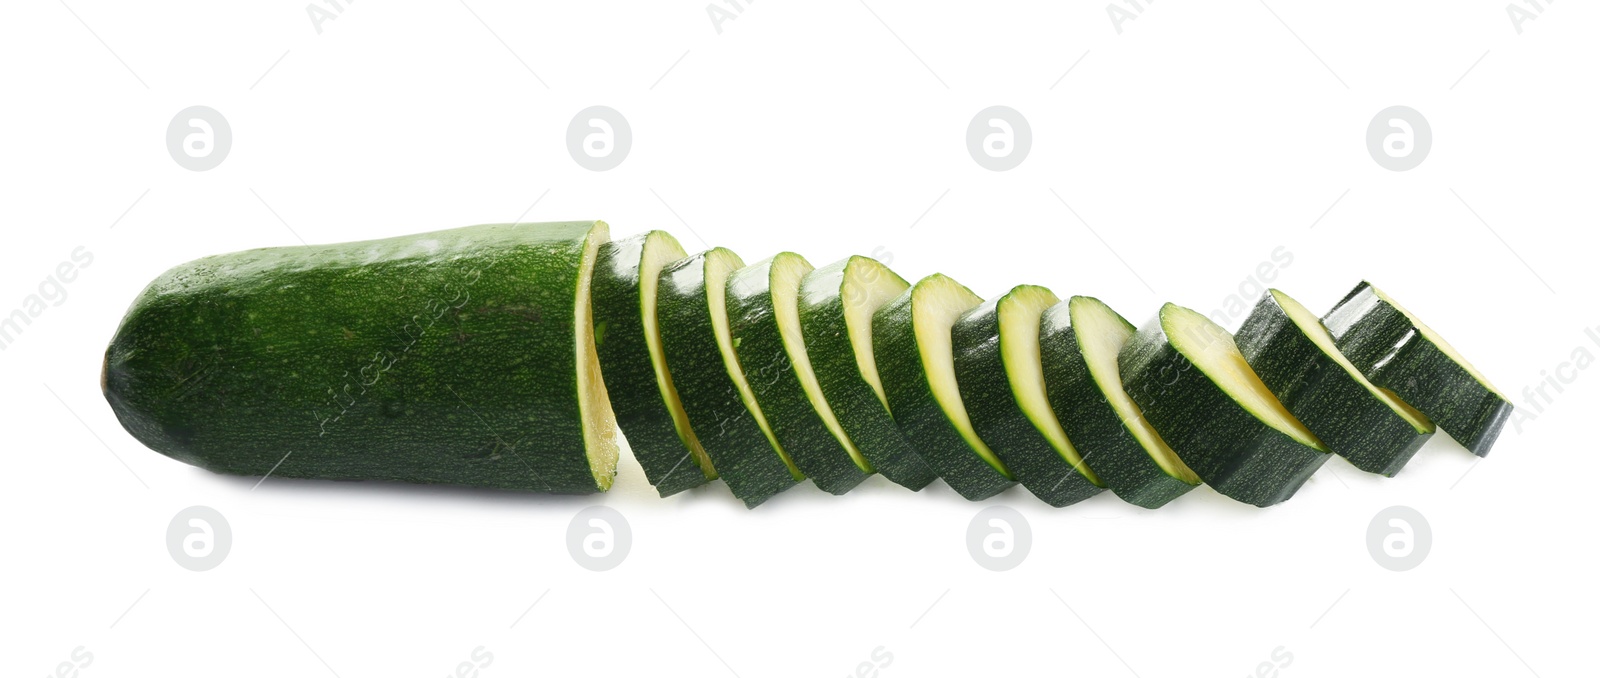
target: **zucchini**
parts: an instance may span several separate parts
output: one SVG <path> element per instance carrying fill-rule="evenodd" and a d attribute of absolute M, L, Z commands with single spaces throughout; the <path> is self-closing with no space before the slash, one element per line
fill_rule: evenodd
<path fill-rule="evenodd" d="M 1234 337 L 1241 355 L 1281 403 L 1330 449 L 1364 471 L 1393 477 L 1435 431 L 1434 423 L 1392 393 L 1373 385 L 1336 347 L 1334 339 L 1313 312 L 1277 289 L 1267 290 Z"/>
<path fill-rule="evenodd" d="M 1439 335 L 1375 286 L 1363 281 L 1321 319 L 1345 355 L 1374 384 L 1390 390 L 1430 419 L 1478 457 L 1487 456 L 1514 407 L 1491 383 Z"/>
<path fill-rule="evenodd" d="M 757 403 L 770 422 L 772 431 L 797 468 L 819 488 L 832 494 L 843 494 L 864 481 L 873 470 L 840 427 L 817 383 L 802 336 L 798 305 L 800 280 L 815 268 L 799 254 L 785 252 L 734 272 L 727 282 L 727 307 L 731 337 Z"/>
<path fill-rule="evenodd" d="M 1016 482 L 1009 470 L 975 432 L 957 385 L 953 362 L 951 328 L 960 315 L 979 305 L 984 300 L 952 279 L 939 273 L 926 277 L 878 310 L 872 318 L 872 347 L 890 411 L 907 440 L 955 491 L 970 500 L 980 500 L 1001 492 Z"/>
<path fill-rule="evenodd" d="M 752 508 L 804 479 L 772 433 L 754 397 L 732 346 L 726 309 L 727 278 L 744 263 L 735 253 L 724 248 L 715 248 L 668 265 L 661 271 L 657 293 L 657 311 L 666 361 L 693 430 L 719 473 L 735 496 Z"/>
<path fill-rule="evenodd" d="M 260 249 L 203 258 L 169 270 L 151 283 L 132 304 L 106 351 L 101 388 L 120 422 L 141 443 L 175 459 L 220 473 L 347 480 L 374 479 L 567 493 L 603 492 L 612 484 L 618 452 L 612 411 L 599 370 L 591 321 L 590 280 L 600 246 L 610 238 L 604 222 L 485 225 L 379 240 L 331 245 Z"/>
<path fill-rule="evenodd" d="M 883 264 L 869 257 L 853 256 L 807 273 L 801 282 L 798 310 L 804 343 L 817 379 L 817 385 L 849 441 L 853 444 L 859 468 L 874 470 L 892 482 L 916 492 L 938 477 L 908 442 L 891 417 L 872 347 L 872 316 L 881 306 L 903 293 L 911 285 Z"/>
<path fill-rule="evenodd" d="M 1040 336 L 1041 313 L 1060 301 L 1048 288 L 1022 284 L 1000 298 L 989 300 L 963 315 L 950 330 L 957 386 L 977 435 L 1032 494 L 1054 507 L 1067 506 L 1102 492 L 1105 487 L 1083 462 L 1048 402 L 1041 361 Z"/>
<path fill-rule="evenodd" d="M 603 376 L 619 428 L 650 483 L 665 497 L 703 484 L 718 476 L 690 426 L 662 354 L 660 333 L 656 313 L 656 293 L 659 271 L 667 264 L 686 257 L 684 249 L 670 234 L 658 230 L 607 243 L 600 248 L 593 279 L 592 303 L 597 350 Z"/>
<path fill-rule="evenodd" d="M 1067 302 L 1056 304 L 1044 312 L 1040 321 L 1040 352 L 1046 395 L 1067 436 L 1100 481 L 1122 500 L 1143 508 L 1157 508 L 1195 488 L 1201 481 L 1150 425 L 1139 408 L 1124 390 L 1117 357 L 1136 328 L 1099 299 L 1076 295 Z"/>
<path fill-rule="evenodd" d="M 1184 461 L 1203 481 L 1227 497 L 1262 507 L 1285 501 L 1331 456 L 1325 445 L 1281 404 L 1246 362 L 1228 332 L 1203 315 L 1170 302 L 1123 347 L 1118 360 L 1127 392 L 1140 406 L 1148 420 Z"/>

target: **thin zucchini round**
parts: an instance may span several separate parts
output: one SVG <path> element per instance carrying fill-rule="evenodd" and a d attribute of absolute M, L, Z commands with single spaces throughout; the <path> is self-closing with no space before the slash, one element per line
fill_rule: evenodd
<path fill-rule="evenodd" d="M 1189 309 L 1169 303 L 1130 339 L 1119 355 L 1119 365 L 1126 390 L 1184 463 L 1209 485 L 1225 496 L 1258 506 L 1269 506 L 1286 500 L 1331 456 L 1325 445 L 1281 404 L 1246 362 L 1229 334 L 1208 318 Z"/>
<path fill-rule="evenodd" d="M 1088 466 L 1084 464 L 1049 405 L 1040 358 L 1040 317 L 1044 310 L 1060 302 L 1047 288 L 1022 284 L 1001 297 L 989 300 L 963 315 L 950 330 L 958 388 L 975 431 L 1028 491 L 1051 506 L 1066 507 L 1105 490 Z"/>

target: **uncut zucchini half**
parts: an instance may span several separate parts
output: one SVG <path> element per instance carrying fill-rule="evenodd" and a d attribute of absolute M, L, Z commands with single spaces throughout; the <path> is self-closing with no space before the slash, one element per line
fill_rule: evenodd
<path fill-rule="evenodd" d="M 874 470 L 892 482 L 914 491 L 922 489 L 938 476 L 912 447 L 891 417 L 873 349 L 872 318 L 877 310 L 909 289 L 909 283 L 880 262 L 868 257 L 852 256 L 807 273 L 801 280 L 798 309 L 803 338 L 820 390 L 854 449 L 858 468 Z"/>
<path fill-rule="evenodd" d="M 1225 496 L 1258 506 L 1269 506 L 1286 500 L 1331 456 L 1326 446 L 1282 405 L 1245 361 L 1230 335 L 1208 318 L 1189 309 L 1169 303 L 1124 346 L 1118 358 L 1125 388 L 1163 438 L 1201 479 Z"/>
<path fill-rule="evenodd" d="M 1315 314 L 1281 291 L 1271 288 L 1259 301 L 1234 337 L 1241 355 L 1284 406 L 1334 452 L 1364 471 L 1393 477 L 1435 431 L 1434 423 L 1390 392 L 1373 385 L 1337 348 L 1334 340 Z"/>
<path fill-rule="evenodd" d="M 1092 297 L 1074 296 L 1069 301 L 1052 306 L 1041 316 L 1039 333 L 1040 353 L 1046 395 L 1068 438 L 1096 477 L 1123 501 L 1145 508 L 1158 508 L 1201 484 L 1199 478 L 1164 441 L 1124 389 L 1117 356 L 1137 329 L 1103 302 Z"/>
<path fill-rule="evenodd" d="M 345 244 L 267 248 L 207 257 L 171 269 L 154 280 L 132 304 L 106 351 L 101 388 L 121 424 L 144 445 L 178 460 L 220 473 L 348 480 L 377 479 L 562 493 L 590 493 L 610 488 L 618 454 L 615 423 L 597 360 L 591 313 L 591 278 L 600 246 L 610 239 L 605 223 L 493 224 Z"/>
<path fill-rule="evenodd" d="M 1055 415 L 1048 400 L 1041 361 L 1040 336 L 1040 314 L 1061 301 L 1048 288 L 1024 284 L 967 312 L 950 329 L 957 385 L 975 431 L 1028 491 L 1051 506 L 1062 507 L 1087 499 L 1105 489 L 1082 459 Z"/>
<path fill-rule="evenodd" d="M 663 497 L 704 484 L 718 476 L 693 432 L 665 362 L 656 311 L 656 292 L 659 273 L 664 266 L 687 256 L 684 249 L 669 233 L 657 230 L 604 244 L 600 249 L 593 279 L 592 301 L 597 352 L 617 423 L 649 481 Z"/>
<path fill-rule="evenodd" d="M 760 409 L 770 423 L 773 434 L 801 472 L 819 488 L 832 494 L 843 494 L 864 481 L 873 470 L 842 429 L 818 384 L 802 335 L 798 301 L 801 279 L 815 268 L 801 256 L 789 251 L 735 271 L 727 283 L 727 307 L 732 343 Z"/>
<path fill-rule="evenodd" d="M 1514 407 L 1489 381 L 1438 334 L 1376 287 L 1364 280 L 1321 319 L 1343 353 L 1374 384 L 1390 390 L 1431 419 L 1467 449 L 1482 458 L 1488 454 Z"/>
<path fill-rule="evenodd" d="M 715 248 L 668 265 L 660 272 L 657 311 L 667 363 L 692 427 L 715 468 L 735 496 L 752 508 L 804 479 L 772 433 L 751 391 L 732 344 L 726 310 L 726 285 L 730 274 L 745 265 L 735 253 L 724 248 Z"/>
<path fill-rule="evenodd" d="M 897 425 L 920 455 L 957 492 L 969 500 L 980 500 L 1001 492 L 1015 482 L 1009 470 L 975 432 L 958 388 L 953 362 L 951 328 L 958 318 L 984 301 L 948 276 L 936 274 L 926 277 L 878 310 L 872 320 L 873 349 L 889 408 Z"/>

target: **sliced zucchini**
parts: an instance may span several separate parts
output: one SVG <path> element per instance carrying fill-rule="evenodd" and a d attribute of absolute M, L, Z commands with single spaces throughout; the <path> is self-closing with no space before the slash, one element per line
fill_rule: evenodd
<path fill-rule="evenodd" d="M 1234 337 L 1241 355 L 1283 405 L 1333 451 L 1364 471 L 1393 477 L 1433 433 L 1435 426 L 1428 418 L 1391 393 L 1374 385 L 1338 350 L 1331 335 L 1312 312 L 1280 290 L 1270 289 L 1260 300 Z"/>
<path fill-rule="evenodd" d="M 891 417 L 874 355 L 872 341 L 872 316 L 879 308 L 908 289 L 911 285 L 883 264 L 869 257 L 853 256 L 807 273 L 801 281 L 798 309 L 803 338 L 820 391 L 852 446 L 846 448 L 863 471 L 874 470 L 893 482 L 916 492 L 937 478 L 933 470 L 909 444 Z"/>
<path fill-rule="evenodd" d="M 958 388 L 953 362 L 950 328 L 961 315 L 979 305 L 984 300 L 952 279 L 939 273 L 926 277 L 877 311 L 872 320 L 873 350 L 889 408 L 897 425 L 914 447 L 952 488 L 969 500 L 982 500 L 1015 484 L 1011 472 L 975 432 Z"/>
<path fill-rule="evenodd" d="M 648 479 L 663 497 L 704 484 L 717 475 L 690 426 L 662 354 L 661 340 L 656 311 L 656 289 L 661 268 L 687 255 L 671 234 L 657 230 L 601 245 L 593 279 L 592 301 L 597 352 L 617 423 Z"/>
<path fill-rule="evenodd" d="M 1135 327 L 1099 299 L 1076 295 L 1067 302 L 1054 305 L 1043 313 L 1040 322 L 1040 356 L 1046 395 L 1066 434 L 1099 480 L 1122 500 L 1146 508 L 1158 508 L 1194 488 L 1201 481 L 1150 425 L 1136 403 L 1124 392 L 1117 355 L 1135 332 Z"/>
<path fill-rule="evenodd" d="M 1480 457 L 1486 456 L 1513 410 L 1513 406 L 1493 385 L 1438 334 L 1376 287 L 1364 280 L 1321 319 L 1343 353 L 1374 384 L 1390 390 L 1431 419 L 1467 449 Z"/>
<path fill-rule="evenodd" d="M 1150 422 L 1189 468 L 1222 495 L 1258 506 L 1269 506 L 1288 499 L 1330 455 L 1326 446 L 1282 405 L 1246 362 L 1228 332 L 1198 312 L 1169 303 L 1131 338 L 1118 357 L 1125 388 Z"/>
<path fill-rule="evenodd" d="M 693 430 L 718 471 L 736 497 L 752 508 L 804 479 L 771 432 L 754 397 L 732 346 L 725 303 L 727 278 L 744 264 L 735 253 L 721 247 L 668 264 L 660 273 L 657 309 L 665 356 Z"/>
<path fill-rule="evenodd" d="M 817 383 L 802 336 L 798 308 L 799 282 L 815 268 L 799 254 L 787 252 L 735 271 L 727 283 L 727 306 L 731 337 L 757 403 L 771 425 L 772 431 L 799 470 L 821 489 L 832 494 L 843 494 L 864 481 L 872 470 L 840 427 Z"/>
<path fill-rule="evenodd" d="M 950 329 L 957 385 L 978 438 L 986 442 L 1001 461 L 1032 494 L 1054 507 L 1068 506 L 1103 491 L 1104 487 L 1080 457 L 1049 404 L 1041 365 L 1040 314 L 1060 301 L 1048 288 L 1024 284 L 967 312 Z"/>

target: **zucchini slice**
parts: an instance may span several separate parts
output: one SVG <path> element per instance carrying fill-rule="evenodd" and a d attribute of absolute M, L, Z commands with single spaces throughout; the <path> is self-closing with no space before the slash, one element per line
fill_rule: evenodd
<path fill-rule="evenodd" d="M 975 432 L 957 385 L 953 361 L 951 327 L 961 315 L 979 305 L 984 300 L 952 279 L 939 273 L 926 277 L 878 310 L 872 320 L 873 349 L 892 417 L 911 444 L 954 490 L 971 501 L 990 497 L 1014 484 L 1012 473 Z"/>
<path fill-rule="evenodd" d="M 1100 481 L 1122 500 L 1144 508 L 1157 508 L 1186 493 L 1202 482 L 1150 425 L 1136 403 L 1124 391 L 1117 355 L 1135 332 L 1135 327 L 1099 299 L 1076 295 L 1066 302 L 1054 305 L 1042 314 L 1039 333 L 1040 355 L 1047 398 L 1067 436 Z"/>
<path fill-rule="evenodd" d="M 1436 430 L 1432 422 L 1392 393 L 1373 385 L 1337 348 L 1333 338 L 1311 310 L 1277 289 L 1267 290 L 1234 337 L 1241 355 L 1282 404 L 1328 447 L 1361 470 L 1393 477 Z"/>
<path fill-rule="evenodd" d="M 771 425 L 772 431 L 799 470 L 821 489 L 832 494 L 843 494 L 865 480 L 872 470 L 840 426 L 819 387 L 802 336 L 798 305 L 800 280 L 815 268 L 799 254 L 785 252 L 734 272 L 727 282 L 727 308 L 733 344 L 756 400 Z"/>
<path fill-rule="evenodd" d="M 259 249 L 208 257 L 175 267 L 154 280 L 133 303 L 107 348 L 101 387 L 122 425 L 144 445 L 176 459 L 220 473 L 348 480 L 390 480 L 561 493 L 591 493 L 611 487 L 618 454 L 616 427 L 598 363 L 591 312 L 591 280 L 599 249 L 610 237 L 606 223 L 491 224 L 364 242 Z"/>
<path fill-rule="evenodd" d="M 592 300 L 596 345 L 602 372 L 618 425 L 651 484 L 664 497 L 698 486 L 718 477 L 693 431 L 664 360 L 656 311 L 656 289 L 661 268 L 687 256 L 680 244 L 667 232 L 657 230 L 601 245 L 594 274 Z"/>
<path fill-rule="evenodd" d="M 744 263 L 735 253 L 724 248 L 715 248 L 668 265 L 660 271 L 657 310 L 666 361 L 694 431 L 716 469 L 735 495 L 751 509 L 804 478 L 771 432 L 740 365 L 732 343 L 726 309 L 727 278 Z"/>
<path fill-rule="evenodd" d="M 1390 390 L 1431 419 L 1467 449 L 1480 457 L 1487 455 L 1512 412 L 1513 406 L 1492 384 L 1437 333 L 1379 289 L 1364 280 L 1321 319 L 1344 354 L 1374 384 Z"/>
<path fill-rule="evenodd" d="M 917 491 L 930 483 L 938 476 L 909 444 L 891 417 L 873 351 L 872 316 L 881 307 L 907 290 L 911 286 L 886 266 L 870 257 L 853 256 L 807 273 L 801 280 L 798 310 L 804 343 L 817 379 L 817 385 L 851 444 L 846 448 L 863 471 L 874 470 L 896 484 Z"/>
<path fill-rule="evenodd" d="M 1287 500 L 1330 455 L 1326 446 L 1282 405 L 1246 362 L 1228 332 L 1198 312 L 1169 303 L 1131 338 L 1118 357 L 1126 391 L 1137 402 L 1151 424 L 1200 478 L 1223 495 L 1258 506 L 1269 506 Z"/>
<path fill-rule="evenodd" d="M 1072 444 L 1048 402 L 1041 361 L 1040 322 L 1043 311 L 1059 303 L 1059 298 L 1043 286 L 1021 285 L 1001 297 L 984 302 L 961 317 L 951 329 L 956 380 L 974 430 L 1029 492 L 1052 506 L 1063 507 L 1091 497 L 1105 489 Z"/>

